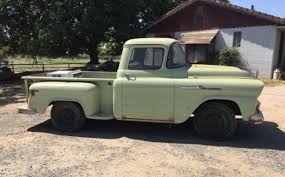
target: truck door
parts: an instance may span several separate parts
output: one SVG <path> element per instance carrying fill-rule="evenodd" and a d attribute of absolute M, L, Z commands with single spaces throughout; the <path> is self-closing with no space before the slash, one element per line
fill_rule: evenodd
<path fill-rule="evenodd" d="M 122 118 L 125 120 L 160 122 L 173 122 L 174 112 L 174 81 L 171 77 L 171 73 L 166 70 L 163 66 L 163 62 L 166 57 L 167 59 L 165 48 L 157 46 L 149 47 L 138 46 L 131 49 L 131 55 L 128 64 L 128 68 L 124 71 L 124 75 L 122 81 L 122 110 L 123 114 Z"/>

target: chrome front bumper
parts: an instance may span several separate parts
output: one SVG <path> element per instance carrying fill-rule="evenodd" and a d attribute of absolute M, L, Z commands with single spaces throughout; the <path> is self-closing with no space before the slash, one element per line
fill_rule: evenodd
<path fill-rule="evenodd" d="M 254 115 L 250 117 L 250 123 L 254 125 L 259 125 L 263 124 L 264 120 L 264 118 L 263 113 L 259 110 L 257 110 L 257 111 Z"/>

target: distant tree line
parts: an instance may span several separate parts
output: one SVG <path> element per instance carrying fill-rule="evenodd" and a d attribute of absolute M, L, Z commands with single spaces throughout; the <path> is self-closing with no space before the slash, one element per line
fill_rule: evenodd
<path fill-rule="evenodd" d="M 82 53 L 89 55 L 91 63 L 98 63 L 98 48 L 104 44 L 104 48 L 107 49 L 107 53 L 118 54 L 122 46 L 123 42 L 130 38 L 140 36 L 143 34 L 144 29 L 165 13 L 186 0 L 0 0 L 0 48 L 5 47 L 10 49 L 10 53 L 32 56 L 46 56 L 50 57 L 65 56 L 75 56 Z"/>
<path fill-rule="evenodd" d="M 107 0 L 14 0 L 0 0 L 0 43 L 2 46 L 9 46 L 11 53 L 33 56 L 48 56 L 52 57 L 61 56 L 74 56 L 83 53 L 90 55 L 90 59 L 92 63 L 98 63 L 98 48 L 104 41 L 113 53 L 118 53 L 123 41 L 136 36 L 140 36 L 146 27 L 163 14 L 183 1 L 163 0 Z"/>

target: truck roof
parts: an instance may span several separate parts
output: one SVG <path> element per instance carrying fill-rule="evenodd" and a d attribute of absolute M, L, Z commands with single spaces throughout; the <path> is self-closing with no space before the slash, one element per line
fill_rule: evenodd
<path fill-rule="evenodd" d="M 175 39 L 167 38 L 138 38 L 136 39 L 132 39 L 127 41 L 124 45 L 163 45 L 170 46 L 173 42 L 177 42 L 176 41 Z"/>

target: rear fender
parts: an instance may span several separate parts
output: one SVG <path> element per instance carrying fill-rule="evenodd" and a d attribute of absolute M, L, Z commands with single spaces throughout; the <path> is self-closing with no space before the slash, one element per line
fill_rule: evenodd
<path fill-rule="evenodd" d="M 34 110 L 38 113 L 44 113 L 48 106 L 56 102 L 74 102 L 80 104 L 86 116 L 90 116 L 100 112 L 99 95 L 99 89 L 94 84 L 88 83 L 83 83 L 61 82 L 41 82 L 39 83 L 31 84 L 28 104 L 30 108 Z"/>

